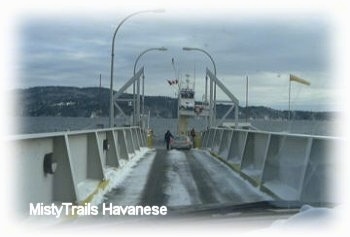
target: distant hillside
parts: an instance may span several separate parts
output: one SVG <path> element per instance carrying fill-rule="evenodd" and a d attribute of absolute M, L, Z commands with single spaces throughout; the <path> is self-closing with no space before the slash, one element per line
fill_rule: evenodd
<path fill-rule="evenodd" d="M 16 109 L 16 116 L 51 116 L 74 117 L 81 117 L 100 116 L 107 117 L 109 114 L 109 89 L 92 87 L 90 88 L 64 87 L 51 86 L 47 87 L 37 87 L 26 89 L 20 89 L 11 91 L 15 97 L 20 98 L 20 103 Z M 145 112 L 151 111 L 151 117 L 174 118 L 177 116 L 177 100 L 173 98 L 161 96 L 145 96 Z M 240 119 L 245 119 L 248 112 L 248 118 L 259 119 L 286 119 L 288 116 L 288 111 L 275 110 L 267 107 L 259 106 L 251 106 L 247 109 L 240 106 Z M 326 120 L 331 119 L 334 114 L 329 112 L 321 112 L 293 111 L 293 119 L 307 119 Z M 133 109 L 131 105 L 127 102 L 118 102 L 120 106 L 127 115 L 131 114 Z M 220 117 L 226 113 L 229 107 L 228 105 L 217 104 L 217 114 Z M 132 94 L 123 94 L 120 98 L 132 98 Z M 234 118 L 233 111 L 228 118 Z"/>

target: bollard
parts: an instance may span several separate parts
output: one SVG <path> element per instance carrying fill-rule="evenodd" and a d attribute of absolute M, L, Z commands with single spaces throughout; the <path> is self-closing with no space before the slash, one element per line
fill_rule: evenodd
<path fill-rule="evenodd" d="M 153 148 L 153 131 L 152 129 L 148 129 L 147 132 L 147 147 L 149 148 Z"/>

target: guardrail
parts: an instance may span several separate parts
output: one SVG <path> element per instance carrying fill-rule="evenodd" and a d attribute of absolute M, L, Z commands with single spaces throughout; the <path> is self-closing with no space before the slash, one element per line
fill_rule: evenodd
<path fill-rule="evenodd" d="M 212 128 L 204 133 L 203 138 L 202 148 L 208 150 L 228 164 L 243 177 L 247 179 L 254 185 L 278 198 L 285 200 L 301 201 L 305 203 L 316 204 L 334 203 L 335 199 L 331 194 L 332 176 L 336 171 L 337 157 L 332 156 L 332 149 L 336 149 L 337 145 L 343 143 L 343 139 L 332 137 L 316 136 L 296 134 L 277 133 L 273 133 L 251 130 L 242 130 L 226 128 Z"/>
<path fill-rule="evenodd" d="M 16 161 L 17 182 L 20 211 L 27 212 L 29 203 L 42 203 L 46 204 L 67 202 L 79 204 L 85 201 L 87 196 L 81 196 L 81 190 L 89 186 L 90 190 L 94 190 L 105 181 L 106 177 L 105 172 L 107 168 L 118 168 L 134 157 L 134 156 L 141 148 L 146 146 L 146 133 L 138 127 L 125 127 L 118 128 L 78 131 L 22 135 L 10 137 L 8 142 L 13 152 L 13 157 Z"/>

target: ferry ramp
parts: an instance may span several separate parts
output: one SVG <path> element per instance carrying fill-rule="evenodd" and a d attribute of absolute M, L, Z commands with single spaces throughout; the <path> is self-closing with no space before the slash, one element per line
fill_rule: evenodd
<path fill-rule="evenodd" d="M 217 204 L 233 204 L 252 203 L 269 200 L 286 200 L 321 206 L 325 206 L 329 203 L 336 203 L 336 199 L 330 190 L 339 158 L 330 152 L 345 144 L 344 140 L 336 137 L 313 136 L 296 134 L 276 133 L 228 128 L 212 128 L 202 133 L 201 147 L 189 150 L 164 150 L 165 146 L 154 148 L 147 148 L 147 133 L 139 127 L 114 128 L 27 135 L 11 137 L 8 141 L 17 173 L 15 195 L 18 199 L 16 207 L 20 213 L 27 215 L 30 203 L 57 204 L 68 202 L 76 205 L 110 203 L 114 205 L 133 205 L 178 207 Z"/>
<path fill-rule="evenodd" d="M 193 149 L 189 151 L 158 149 L 150 152 L 142 159 L 138 163 L 120 186 L 114 188 L 111 192 L 107 194 L 105 202 L 117 205 L 170 206 L 187 206 L 222 203 L 240 204 L 248 202 L 254 202 L 266 200 L 271 200 L 271 196 L 265 194 L 254 187 L 247 181 L 242 178 L 226 165 L 206 152 L 197 149 Z"/>

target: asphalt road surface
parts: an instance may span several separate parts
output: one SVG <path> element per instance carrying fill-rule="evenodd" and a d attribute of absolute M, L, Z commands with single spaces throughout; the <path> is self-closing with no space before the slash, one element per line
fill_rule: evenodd
<path fill-rule="evenodd" d="M 193 149 L 189 151 L 184 151 L 158 149 L 149 153 L 137 163 L 123 183 L 115 188 L 106 195 L 105 203 L 111 203 L 114 205 L 155 205 L 160 206 L 165 205 L 169 207 L 225 203 L 238 204 L 254 202 L 266 200 L 271 200 L 271 197 L 257 189 L 224 164 L 204 151 Z"/>

